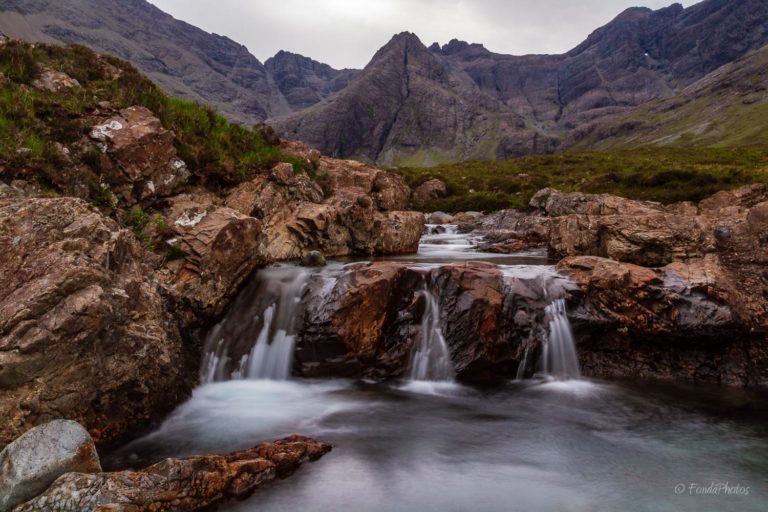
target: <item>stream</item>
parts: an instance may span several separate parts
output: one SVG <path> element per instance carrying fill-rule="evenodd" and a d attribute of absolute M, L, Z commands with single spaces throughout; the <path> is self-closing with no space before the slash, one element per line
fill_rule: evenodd
<path fill-rule="evenodd" d="M 455 384 L 448 354 L 437 320 L 436 301 L 429 299 L 420 332 L 426 333 L 414 351 L 407 380 L 395 382 L 290 379 L 295 306 L 306 282 L 313 277 L 330 280 L 343 271 L 344 263 L 333 262 L 323 269 L 302 269 L 284 264 L 261 271 L 260 279 L 237 299 L 253 309 L 249 316 L 226 319 L 209 334 L 199 385 L 191 399 L 177 408 L 157 430 L 109 455 L 104 463 L 110 467 L 142 466 L 170 456 L 230 452 L 296 432 L 333 444 L 333 451 L 288 479 L 264 485 L 245 501 L 225 504 L 220 510 L 243 512 L 268 511 L 532 511 L 758 512 L 768 510 L 768 398 L 754 391 L 654 382 L 597 381 L 581 378 L 564 302 L 555 298 L 547 309 L 550 333 L 542 354 L 537 379 L 511 381 L 491 389 Z M 499 265 L 506 276 L 522 272 L 553 272 L 543 252 L 503 255 L 476 252 L 477 237 L 459 234 L 454 227 L 429 226 L 417 255 L 395 258 L 417 266 L 432 266 L 456 261 L 481 260 Z"/>

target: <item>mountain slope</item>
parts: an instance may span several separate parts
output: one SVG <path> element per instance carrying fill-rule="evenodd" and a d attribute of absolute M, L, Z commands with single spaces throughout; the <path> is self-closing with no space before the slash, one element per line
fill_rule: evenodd
<path fill-rule="evenodd" d="M 312 77 L 299 76 L 297 80 L 307 82 L 316 93 L 296 102 L 296 88 L 286 87 L 288 72 L 281 61 L 287 60 L 277 55 L 272 69 L 278 80 L 273 79 L 270 71 L 243 46 L 227 38 L 206 32 L 170 16 L 144 0 L 123 0 L 112 2 L 97 0 L 6 0 L 0 3 L 0 31 L 12 37 L 38 42 L 83 44 L 97 51 L 106 52 L 129 61 L 171 95 L 194 100 L 211 105 L 231 119 L 252 125 L 269 117 L 289 113 L 295 108 L 302 108 L 345 85 L 354 73 L 348 70 L 337 71 L 325 65 L 306 59 L 301 63 L 311 62 Z"/>
<path fill-rule="evenodd" d="M 768 43 L 768 0 L 706 0 L 687 9 L 677 4 L 655 11 L 644 8 L 629 8 L 607 25 L 593 32 L 584 42 L 566 54 L 515 56 L 495 54 L 481 46 L 454 40 L 442 47 L 435 44 L 428 49 L 433 58 L 412 59 L 399 75 L 382 63 L 382 52 L 405 55 L 395 37 L 348 88 L 329 101 L 291 115 L 269 120 L 280 133 L 302 140 L 332 154 L 345 157 L 364 157 L 388 164 L 430 165 L 442 160 L 460 160 L 470 158 L 499 158 L 568 149 L 581 126 L 608 117 L 624 114 L 643 104 L 679 94 L 684 88 L 731 61 Z M 402 83 L 408 75 L 421 77 L 419 95 L 406 97 L 389 82 Z M 421 55 L 426 48 L 414 37 L 409 45 Z M 435 96 L 455 99 L 455 109 L 449 108 L 449 102 L 435 100 Z M 367 104 L 373 104 L 374 118 L 364 116 Z M 443 69 L 443 74 L 434 78 L 430 69 Z M 382 140 L 381 126 L 387 126 L 387 135 Z M 410 124 L 400 120 L 410 118 Z"/>
<path fill-rule="evenodd" d="M 651 102 L 625 114 L 601 119 L 579 130 L 574 136 L 575 148 L 607 149 L 630 148 L 640 145 L 681 145 L 703 147 L 707 146 L 716 147 L 764 144 L 768 139 L 768 47 L 764 47 L 720 68 L 687 87 L 680 93 L 672 97 Z"/>

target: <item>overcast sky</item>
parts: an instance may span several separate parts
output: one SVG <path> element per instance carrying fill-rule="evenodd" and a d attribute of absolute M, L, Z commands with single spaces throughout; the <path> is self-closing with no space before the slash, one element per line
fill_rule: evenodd
<path fill-rule="evenodd" d="M 376 51 L 396 33 L 406 31 L 415 32 L 426 45 L 436 41 L 443 45 L 453 38 L 484 44 L 491 51 L 510 54 L 545 53 L 561 53 L 569 50 L 585 39 L 590 32 L 609 21 L 627 7 L 639 5 L 656 9 L 672 4 L 673 0 L 217 0 L 150 0 L 155 5 L 174 16 L 208 31 L 227 36 L 244 45 L 262 62 L 282 49 L 308 56 L 336 67 L 364 67 Z M 686 7 L 698 2 L 694 0 L 681 1 Z"/>

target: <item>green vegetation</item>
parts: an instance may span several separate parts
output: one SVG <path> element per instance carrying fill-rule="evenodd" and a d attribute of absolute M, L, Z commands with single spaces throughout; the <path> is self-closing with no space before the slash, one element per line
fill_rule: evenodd
<path fill-rule="evenodd" d="M 289 161 L 297 172 L 304 172 L 303 161 L 284 156 L 277 147 L 268 143 L 260 129 L 246 128 L 229 122 L 210 108 L 191 102 L 167 97 L 160 89 L 129 64 L 108 56 L 101 56 L 82 46 L 66 46 L 33 45 L 16 41 L 7 41 L 0 49 L 0 120 L 0 176 L 6 179 L 35 179 L 44 187 L 62 193 L 74 194 L 72 187 L 85 185 L 91 201 L 103 209 L 109 207 L 109 199 L 100 186 L 102 157 L 87 137 L 89 129 L 105 117 L 117 114 L 120 109 L 135 105 L 146 106 L 160 119 L 164 127 L 174 132 L 178 153 L 192 172 L 191 185 L 202 185 L 212 190 L 238 183 L 279 161 Z M 60 94 L 30 86 L 45 68 L 63 72 L 76 79 L 80 85 Z"/>
<path fill-rule="evenodd" d="M 768 182 L 768 145 L 738 148 L 645 148 L 633 150 L 597 153 L 578 153 L 527 157 L 502 161 L 474 161 L 429 168 L 399 168 L 394 170 L 402 175 L 412 188 L 432 178 L 438 178 L 446 183 L 449 196 L 414 206 L 423 211 L 492 211 L 504 208 L 525 208 L 533 194 L 544 187 L 553 187 L 566 192 L 610 193 L 632 198 L 670 203 L 680 201 L 697 201 L 718 191 L 756 182 Z"/>

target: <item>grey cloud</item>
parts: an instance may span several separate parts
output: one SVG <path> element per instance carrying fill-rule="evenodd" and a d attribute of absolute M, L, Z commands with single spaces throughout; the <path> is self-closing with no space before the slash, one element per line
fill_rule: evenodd
<path fill-rule="evenodd" d="M 176 17 L 208 31 L 224 35 L 247 46 L 251 52 L 263 61 L 281 49 L 305 55 L 337 67 L 363 67 L 373 55 L 394 34 L 406 30 L 416 33 L 426 45 L 436 41 L 443 43 L 455 38 L 483 44 L 492 51 L 511 54 L 542 53 L 561 53 L 573 48 L 595 29 L 609 21 L 625 9 L 637 5 L 639 0 L 364 0 L 216 0 L 149 0 L 160 8 Z M 671 4 L 671 0 L 641 0 L 645 6 L 656 9 Z M 687 6 L 697 2 L 690 0 L 682 3 Z"/>

